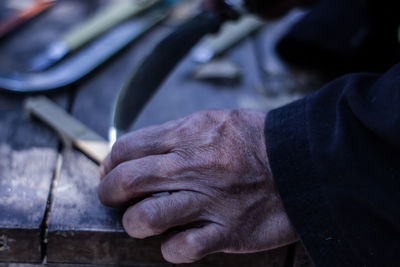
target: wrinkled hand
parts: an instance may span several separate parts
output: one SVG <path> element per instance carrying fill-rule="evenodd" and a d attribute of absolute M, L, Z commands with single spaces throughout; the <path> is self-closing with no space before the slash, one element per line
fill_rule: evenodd
<path fill-rule="evenodd" d="M 123 217 L 123 226 L 129 235 L 136 238 L 144 238 L 160 234 L 173 228 L 160 247 L 165 259 L 173 263 L 193 262 L 211 253 L 217 252 L 240 253 L 253 252 L 271 249 L 296 241 L 297 237 L 284 210 L 279 196 L 275 188 L 267 157 L 263 131 L 265 113 L 256 111 L 244 110 L 222 111 L 201 111 L 181 119 L 142 129 L 124 136 L 117 141 L 110 154 L 104 161 L 101 168 L 103 178 L 98 191 L 101 202 L 109 206 L 117 206 L 126 205 L 136 198 L 145 198 L 128 208 Z M 171 195 L 157 196 L 152 194 L 169 191 Z"/>

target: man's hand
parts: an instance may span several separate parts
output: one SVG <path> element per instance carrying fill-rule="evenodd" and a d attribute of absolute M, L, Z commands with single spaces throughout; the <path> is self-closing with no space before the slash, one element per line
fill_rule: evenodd
<path fill-rule="evenodd" d="M 101 166 L 102 180 L 98 191 L 101 202 L 109 206 L 118 206 L 127 205 L 137 198 L 144 199 L 127 209 L 123 217 L 123 226 L 129 235 L 136 238 L 144 238 L 160 234 L 168 230 L 169 234 L 161 245 L 162 254 L 166 260 L 175 263 L 194 262 L 208 254 L 216 252 L 245 253 L 266 250 L 282 246 L 297 240 L 296 234 L 285 212 L 274 184 L 267 157 L 263 131 L 265 113 L 247 110 L 234 110 L 230 111 L 203 111 L 181 119 L 142 129 L 121 137 L 113 147 L 112 151 Z M 170 195 L 156 196 L 152 194 L 169 191 Z"/>

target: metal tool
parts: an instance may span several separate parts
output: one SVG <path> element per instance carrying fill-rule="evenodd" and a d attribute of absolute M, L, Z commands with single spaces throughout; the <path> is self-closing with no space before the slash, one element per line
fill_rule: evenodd
<path fill-rule="evenodd" d="M 254 15 L 244 15 L 239 20 L 230 22 L 224 24 L 217 36 L 215 35 L 209 36 L 202 40 L 199 45 L 194 48 L 192 55 L 193 59 L 197 62 L 202 63 L 209 61 L 215 57 L 220 55 L 230 48 L 235 45 L 242 40 L 262 27 L 266 23 L 261 19 Z"/>
<path fill-rule="evenodd" d="M 26 21 L 34 17 L 48 8 L 54 4 L 54 0 L 36 0 L 35 2 L 30 5 L 17 12 L 9 18 L 7 20 L 3 21 L 0 22 L 0 37 L 2 37 Z"/>
<path fill-rule="evenodd" d="M 116 25 L 142 12 L 160 2 L 162 0 L 122 0 L 100 11 L 92 18 L 68 32 L 60 39 L 50 44 L 44 52 L 33 59 L 31 63 L 31 71 L 41 71 L 46 69 L 62 59 L 67 55 L 79 49 L 88 43 Z"/>
<path fill-rule="evenodd" d="M 170 9 L 170 5 L 166 4 L 122 24 L 73 55 L 54 67 L 46 71 L 38 73 L 19 73 L 15 72 L 7 73 L 0 73 L 0 88 L 9 91 L 21 93 L 28 93 L 52 90 L 64 87 L 77 81 L 85 76 L 104 63 L 122 49 L 167 17 Z"/>
<path fill-rule="evenodd" d="M 171 71 L 177 64 L 204 35 L 218 31 L 222 23 L 230 19 L 236 19 L 242 11 L 242 4 L 231 5 L 231 3 L 226 3 L 226 7 L 218 12 L 207 11 L 203 11 L 196 16 L 180 26 L 173 32 L 158 44 L 153 50 L 137 67 L 130 75 L 119 93 L 114 107 L 112 128 L 110 128 L 109 135 L 110 142 L 113 143 L 118 136 L 129 130 L 131 124 L 137 116 L 144 105 L 161 84 Z"/>

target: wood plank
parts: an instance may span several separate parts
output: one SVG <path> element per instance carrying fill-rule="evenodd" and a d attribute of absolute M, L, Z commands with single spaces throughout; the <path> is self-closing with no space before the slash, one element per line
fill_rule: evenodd
<path fill-rule="evenodd" d="M 45 245 L 44 240 L 46 212 L 50 191 L 58 157 L 58 150 L 59 140 L 56 134 L 42 123 L 30 119 L 25 113 L 23 105 L 26 96 L 0 92 L 0 230 L 0 261 L 27 262 L 41 262 L 43 258 Z M 0 44 L 0 71 L 9 73 L 26 70 L 30 59 L 47 45 L 50 41 L 55 39 L 65 30 L 94 10 L 93 6 L 84 6 L 77 1 L 60 1 L 52 10 L 52 12 L 47 12 L 2 40 Z M 65 92 L 59 92 L 50 96 L 66 108 L 68 100 Z M 60 21 L 59 16 L 69 8 L 75 11 L 68 21 Z M 0 9 L 0 13 L 5 11 L 4 9 Z"/>
<path fill-rule="evenodd" d="M 54 199 L 49 219 L 48 240 L 48 262 L 123 264 L 154 266 L 170 266 L 161 258 L 160 247 L 160 237 L 142 240 L 133 239 L 124 234 L 121 224 L 121 211 L 102 206 L 97 199 L 96 189 L 99 182 L 98 173 L 96 164 L 77 151 L 66 149 L 63 153 L 63 164 L 54 192 Z M 261 96 L 252 88 L 257 79 L 251 42 L 246 41 L 229 54 L 229 58 L 241 66 L 244 72 L 244 78 L 237 86 L 218 85 L 191 80 L 187 76 L 194 66 L 189 57 L 177 68 L 148 104 L 133 127 L 137 128 L 180 117 L 202 109 L 213 108 L 226 108 L 245 107 L 262 108 L 263 104 L 257 101 Z M 106 138 L 111 118 L 111 112 L 113 101 L 128 72 L 152 48 L 149 44 L 153 45 L 170 31 L 169 27 L 160 27 L 146 36 L 138 43 L 132 46 L 107 66 L 80 85 L 72 109 L 72 115 Z M 224 254 L 212 255 L 192 266 L 261 266 L 283 266 L 286 258 L 286 247 L 272 251 L 259 253 L 258 255 L 230 255 Z"/>
<path fill-rule="evenodd" d="M 66 149 L 63 154 L 63 166 L 54 191 L 54 200 L 49 220 L 48 237 L 48 262 L 106 264 L 146 264 L 160 266 L 164 263 L 159 252 L 158 239 L 146 240 L 137 240 L 129 238 L 120 225 L 121 211 L 116 209 L 106 208 L 99 203 L 96 191 L 99 181 L 97 165 L 79 152 Z"/>
<path fill-rule="evenodd" d="M 24 113 L 22 104 L 23 98 L 0 95 L 0 123 L 1 127 L 0 134 L 0 261 L 38 262 L 42 260 L 42 231 L 48 197 L 58 154 L 57 150 L 58 142 L 56 135 L 39 123 L 31 121 Z"/>
<path fill-rule="evenodd" d="M 42 227 L 57 155 L 58 139 L 53 133 L 41 125 L 32 121 L 24 114 L 23 103 L 24 97 L 11 95 L 0 91 L 0 218 L 0 261 L 40 262 L 42 258 Z M 0 69 L 10 71 L 17 67 L 15 60 L 25 43 L 32 40 L 28 31 L 20 31 L 18 35 L 11 36 L 0 44 Z M 0 13 L 7 11 L 1 8 Z"/>

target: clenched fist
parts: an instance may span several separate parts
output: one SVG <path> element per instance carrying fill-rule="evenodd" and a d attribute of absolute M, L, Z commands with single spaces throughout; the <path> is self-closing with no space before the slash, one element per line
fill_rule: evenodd
<path fill-rule="evenodd" d="M 164 258 L 173 263 L 183 263 L 196 261 L 207 255 L 215 252 L 244 253 L 266 250 L 282 246 L 297 240 L 296 234 L 285 212 L 275 186 L 269 166 L 263 132 L 265 113 L 251 110 L 216 110 L 201 112 L 157 126 L 148 127 L 128 134 L 119 139 L 113 147 L 111 153 L 104 161 L 101 167 L 102 180 L 98 190 L 100 201 L 107 206 L 118 206 L 131 205 L 126 211 L 123 217 L 123 226 L 129 235 L 136 238 L 145 238 L 169 231 L 161 247 Z M 136 199 L 141 199 L 134 204 L 129 204 Z M 168 191 L 170 194 L 156 194 Z"/>

